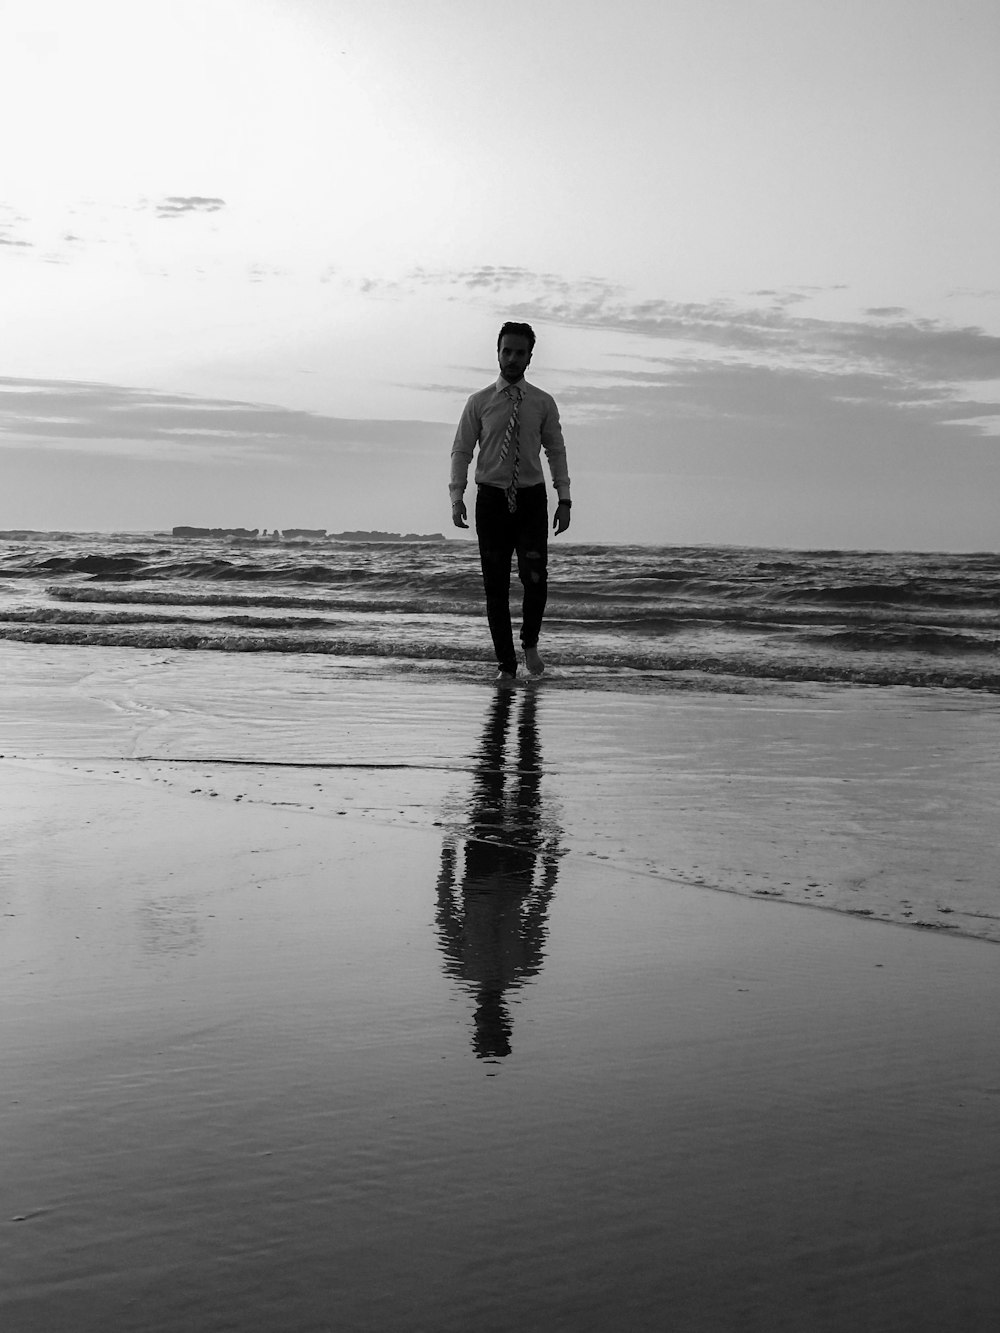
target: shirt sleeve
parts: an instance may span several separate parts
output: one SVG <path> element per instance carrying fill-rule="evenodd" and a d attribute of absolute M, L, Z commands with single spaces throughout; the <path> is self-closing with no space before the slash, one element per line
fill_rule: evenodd
<path fill-rule="evenodd" d="M 570 480 L 565 447 L 557 405 L 553 399 L 548 400 L 541 427 L 541 444 L 546 455 L 554 486 L 559 500 L 570 500 Z"/>
<path fill-rule="evenodd" d="M 471 396 L 467 402 L 459 422 L 451 453 L 451 464 L 449 490 L 452 501 L 461 500 L 466 487 L 468 471 L 476 444 L 480 441 L 481 423 L 475 396 Z"/>

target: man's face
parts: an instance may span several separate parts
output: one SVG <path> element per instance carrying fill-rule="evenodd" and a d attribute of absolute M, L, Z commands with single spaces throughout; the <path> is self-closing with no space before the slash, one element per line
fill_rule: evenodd
<path fill-rule="evenodd" d="M 500 342 L 498 356 L 500 371 L 506 381 L 513 384 L 521 380 L 531 359 L 531 347 L 528 339 L 521 335 L 504 334 Z"/>

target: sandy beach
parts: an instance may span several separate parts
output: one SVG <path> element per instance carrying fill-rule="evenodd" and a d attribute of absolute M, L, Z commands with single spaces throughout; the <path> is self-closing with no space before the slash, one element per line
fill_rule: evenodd
<path fill-rule="evenodd" d="M 542 687 L 497 697 L 488 687 L 365 671 L 364 663 L 4 644 L 1 765 L 5 835 L 0 861 L 5 1164 L 0 1321 L 13 1333 L 31 1330 L 976 1330 L 994 1327 L 999 1311 L 1000 1086 L 995 1033 L 1000 987 L 994 827 L 1000 714 L 990 697 L 955 692 L 945 705 L 929 691 L 802 688 L 749 696 L 684 692 L 653 698 Z"/>

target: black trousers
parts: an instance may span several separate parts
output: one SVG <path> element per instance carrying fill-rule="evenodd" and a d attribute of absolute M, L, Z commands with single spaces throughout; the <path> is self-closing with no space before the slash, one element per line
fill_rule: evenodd
<path fill-rule="evenodd" d="M 547 595 L 547 549 L 548 519 L 546 487 L 541 484 L 517 490 L 517 511 L 509 512 L 505 490 L 481 484 L 478 488 L 475 515 L 489 626 L 499 668 L 512 674 L 517 670 L 509 603 L 512 555 L 517 554 L 518 575 L 523 588 L 521 642 L 524 649 L 537 646 Z"/>

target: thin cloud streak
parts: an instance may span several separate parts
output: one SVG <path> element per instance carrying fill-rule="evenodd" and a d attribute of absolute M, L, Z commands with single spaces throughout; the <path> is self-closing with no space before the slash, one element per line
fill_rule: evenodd
<path fill-rule="evenodd" d="M 155 205 L 157 216 L 164 218 L 174 218 L 193 213 L 210 213 L 219 211 L 226 206 L 226 201 L 220 198 L 203 196 L 168 196 Z"/>
<path fill-rule="evenodd" d="M 444 426 L 421 421 L 355 420 L 249 402 L 191 397 L 99 383 L 0 378 L 0 448 L 21 449 L 28 447 L 134 455 L 139 458 L 183 457 L 193 463 L 202 462 L 268 460 L 292 465 L 306 454 L 362 451 L 380 453 L 436 451 Z"/>
<path fill-rule="evenodd" d="M 0 203 L 0 245 L 15 248 L 32 249 L 32 243 L 21 238 L 14 230 L 19 224 L 23 224 L 26 218 L 9 205 Z"/>
<path fill-rule="evenodd" d="M 570 386 L 560 391 L 560 401 L 577 412 L 600 415 L 676 418 L 686 404 L 697 403 L 697 414 L 732 421 L 756 417 L 763 411 L 806 435 L 810 419 L 800 409 L 807 403 L 811 412 L 825 404 L 846 406 L 858 411 L 910 413 L 928 425 L 946 425 L 960 422 L 985 424 L 1000 413 L 997 402 L 943 397 L 938 386 L 917 386 L 883 374 L 858 372 L 828 373 L 818 370 L 704 362 L 664 362 L 662 371 L 629 371 L 595 372 L 592 378 L 598 382 L 604 375 L 615 382 L 606 385 Z"/>

